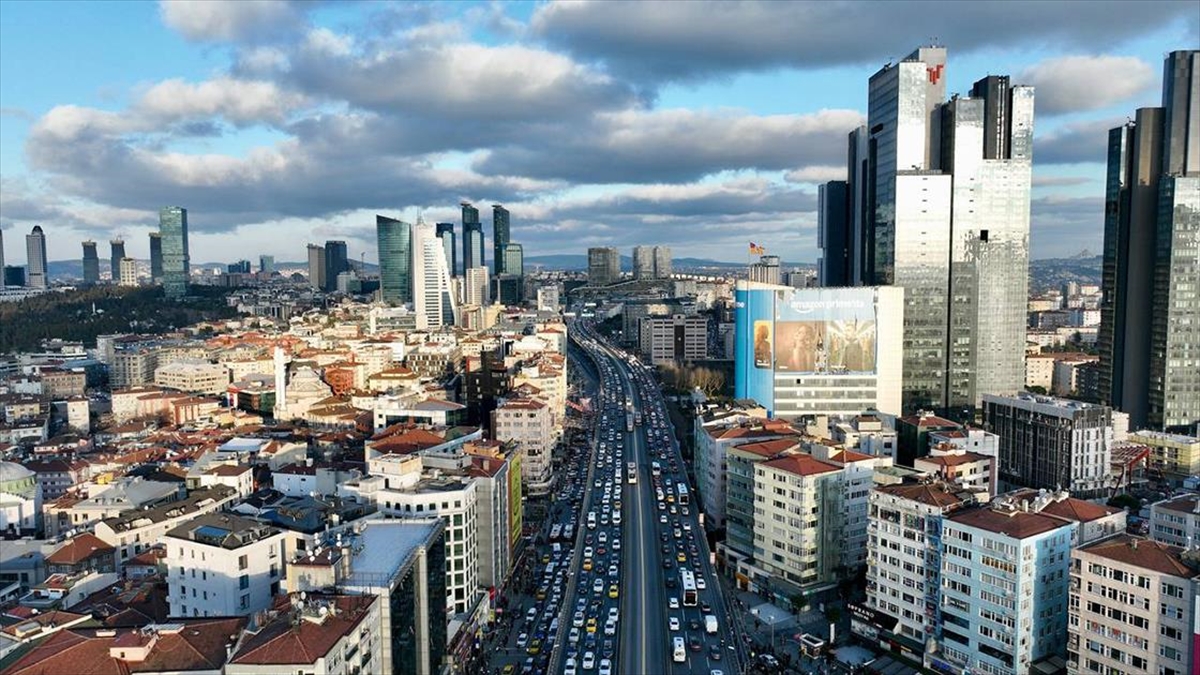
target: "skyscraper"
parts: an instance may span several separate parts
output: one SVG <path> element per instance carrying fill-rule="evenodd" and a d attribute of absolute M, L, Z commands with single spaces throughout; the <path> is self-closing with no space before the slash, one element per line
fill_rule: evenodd
<path fill-rule="evenodd" d="M 856 284 L 896 285 L 905 287 L 904 376 L 904 412 L 927 407 L 958 417 L 980 403 L 983 394 L 1010 395 L 1023 388 L 1024 333 L 1026 318 L 1033 111 L 1033 88 L 1010 85 L 1008 76 L 989 76 L 975 83 L 969 96 L 945 100 L 946 49 L 922 46 L 900 62 L 886 66 L 870 77 L 868 124 L 849 135 L 847 213 L 841 237 L 847 241 L 848 280 Z"/>
<path fill-rule="evenodd" d="M 121 239 L 114 239 L 110 241 L 111 252 L 110 263 L 110 271 L 112 283 L 117 284 L 120 279 L 120 262 L 126 257 L 125 242 Z"/>
<path fill-rule="evenodd" d="M 156 283 L 162 280 L 163 274 L 162 235 L 158 232 L 152 232 L 149 234 L 150 254 L 150 265 L 152 281 Z"/>
<path fill-rule="evenodd" d="M 381 299 L 390 304 L 404 304 L 413 302 L 412 262 L 413 258 L 413 226 L 408 223 L 377 214 L 376 219 Z"/>
<path fill-rule="evenodd" d="M 32 288 L 48 288 L 48 266 L 46 254 L 46 240 L 41 226 L 34 226 L 30 234 L 26 235 L 27 263 L 26 286 Z"/>
<path fill-rule="evenodd" d="M 324 247 L 316 244 L 307 244 L 307 250 L 308 272 L 309 284 L 311 288 L 318 289 L 324 289 L 326 286 L 326 253 Z"/>
<path fill-rule="evenodd" d="M 497 276 L 507 273 L 514 273 L 506 268 L 504 256 L 505 248 L 511 241 L 509 213 L 502 205 L 493 204 L 493 239 L 495 274 Z"/>
<path fill-rule="evenodd" d="M 488 271 L 486 267 L 473 267 L 465 270 L 465 276 L 463 293 L 464 299 L 464 304 L 482 306 L 490 304 L 490 284 Z"/>
<path fill-rule="evenodd" d="M 831 181 L 819 186 L 818 199 L 818 247 L 823 251 L 818 263 L 818 275 L 820 287 L 841 287 L 854 285 L 851 280 L 850 251 L 849 194 L 848 181 Z"/>
<path fill-rule="evenodd" d="M 455 304 L 450 277 L 441 240 L 437 237 L 435 226 L 419 220 L 411 229 L 412 247 L 413 253 L 411 291 L 418 328 L 431 328 L 454 324 Z"/>
<path fill-rule="evenodd" d="M 506 274 L 513 276 L 523 276 L 523 246 L 518 243 L 508 242 L 502 251 L 503 266 Z"/>
<path fill-rule="evenodd" d="M 436 229 L 437 235 L 441 240 L 447 262 L 448 268 L 451 276 L 456 276 L 458 271 L 457 250 L 456 246 L 454 224 L 452 223 L 436 223 Z"/>
<path fill-rule="evenodd" d="M 654 272 L 655 279 L 666 279 L 672 277 L 672 259 L 670 246 L 653 246 Z"/>
<path fill-rule="evenodd" d="M 632 255 L 633 277 L 638 280 L 654 278 L 654 247 L 650 246 L 634 246 Z"/>
<path fill-rule="evenodd" d="M 166 297 L 176 299 L 186 297 L 190 274 L 190 263 L 187 209 L 180 207 L 164 207 L 160 212 L 160 232 L 162 241 L 163 265 L 162 283 Z"/>
<path fill-rule="evenodd" d="M 1131 425 L 1189 431 L 1200 419 L 1200 292 L 1200 259 L 1196 249 L 1200 219 L 1200 50 L 1174 51 L 1165 58 L 1162 107 L 1137 109 L 1134 122 L 1109 131 L 1101 317 L 1098 345 L 1100 353 L 1100 397 L 1129 416 Z"/>
<path fill-rule="evenodd" d="M 323 290 L 336 292 L 338 275 L 349 270 L 348 251 L 346 242 L 342 240 L 328 240 L 325 244 L 325 273 Z"/>
<path fill-rule="evenodd" d="M 479 220 L 479 211 L 468 202 L 461 203 L 462 211 L 463 235 L 463 269 L 485 266 L 482 225 Z"/>
<path fill-rule="evenodd" d="M 275 272 L 275 263 L 274 256 L 270 255 L 259 255 L 259 273 L 268 274 Z"/>
<path fill-rule="evenodd" d="M 82 263 L 83 283 L 89 285 L 93 285 L 99 282 L 99 262 L 96 241 L 88 240 L 82 243 L 83 256 Z"/>
<path fill-rule="evenodd" d="M 612 247 L 594 247 L 588 249 L 588 286 L 605 286 L 620 281 L 620 260 L 618 250 Z"/>
<path fill-rule="evenodd" d="M 5 261 L 3 239 L 3 230 L 0 228 L 0 291 L 6 287 L 6 280 L 3 273 L 6 266 Z"/>

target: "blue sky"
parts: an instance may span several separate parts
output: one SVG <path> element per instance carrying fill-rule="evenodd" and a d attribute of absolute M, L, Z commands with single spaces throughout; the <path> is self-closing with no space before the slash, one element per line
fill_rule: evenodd
<path fill-rule="evenodd" d="M 222 261 L 268 253 L 282 260 L 302 260 L 305 242 L 338 237 L 373 259 L 373 213 L 456 221 L 457 202 L 505 203 L 527 255 L 582 252 L 590 244 L 668 243 L 677 255 L 739 260 L 750 239 L 793 261 L 816 261 L 816 184 L 844 176 L 844 136 L 864 118 L 868 78 L 882 65 L 936 36 L 949 50 L 948 91 L 962 92 L 986 73 L 1005 73 L 1038 88 L 1031 242 L 1035 259 L 1100 248 L 1104 130 L 1159 99 L 1162 55 L 1198 46 L 1195 2 L 790 3 L 301 3 L 244 1 L 236 2 L 1 2 L 0 13 L 0 215 L 9 264 L 24 261 L 20 236 L 36 223 L 47 231 L 51 259 L 79 257 L 79 240 L 125 236 L 131 254 L 146 257 L 158 207 L 176 203 L 190 208 L 193 261 Z"/>

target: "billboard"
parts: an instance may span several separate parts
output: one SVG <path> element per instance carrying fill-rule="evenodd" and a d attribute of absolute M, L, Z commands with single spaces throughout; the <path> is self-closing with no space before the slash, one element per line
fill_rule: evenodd
<path fill-rule="evenodd" d="M 772 333 L 776 372 L 783 373 L 838 375 L 875 374 L 877 361 L 876 303 L 873 289 L 839 289 L 781 289 L 775 291 L 775 320 Z"/>

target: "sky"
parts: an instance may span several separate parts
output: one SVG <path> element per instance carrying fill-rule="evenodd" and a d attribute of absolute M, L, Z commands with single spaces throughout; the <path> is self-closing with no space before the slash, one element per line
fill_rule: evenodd
<path fill-rule="evenodd" d="M 868 78 L 885 64 L 932 42 L 948 48 L 948 92 L 964 93 L 984 74 L 1005 74 L 1036 89 L 1031 258 L 1061 257 L 1101 249 L 1106 131 L 1161 99 L 1162 59 L 1168 51 L 1200 48 L 1200 13 L 1195 2 L 1006 1 L 1002 2 L 484 2 L 388 3 L 307 1 L 91 2 L 0 2 L 0 216 L 8 265 L 24 263 L 23 234 L 42 224 L 51 261 L 81 257 L 80 240 L 125 237 L 129 254 L 146 259 L 160 206 L 188 207 L 192 262 L 228 261 L 268 254 L 279 260 L 304 261 L 306 243 L 345 238 L 352 256 L 375 262 L 374 214 L 459 223 L 459 201 L 474 202 L 490 238 L 490 205 L 502 202 L 511 213 L 512 235 L 528 256 L 582 253 L 591 245 L 665 244 L 678 256 L 742 261 L 752 240 L 793 263 L 817 260 L 817 184 L 845 178 L 846 135 L 865 120 Z"/>

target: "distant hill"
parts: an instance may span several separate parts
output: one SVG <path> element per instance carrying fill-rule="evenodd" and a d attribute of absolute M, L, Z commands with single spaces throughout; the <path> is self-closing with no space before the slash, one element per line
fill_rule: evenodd
<path fill-rule="evenodd" d="M 561 254 L 557 255 L 530 256 L 523 259 L 526 267 L 538 265 L 548 269 L 559 270 L 587 270 L 587 254 Z M 746 262 L 731 262 L 700 258 L 685 257 L 672 259 L 674 269 L 725 268 L 746 268 Z M 796 268 L 815 269 L 816 265 L 812 263 L 800 263 L 782 262 L 781 266 L 785 268 Z M 622 270 L 632 270 L 632 258 L 628 256 L 620 256 Z"/>
<path fill-rule="evenodd" d="M 1060 287 L 1062 284 L 1073 281 L 1082 284 L 1101 284 L 1103 257 L 1098 255 L 1092 255 L 1090 251 L 1084 251 L 1078 255 L 1068 258 L 1055 258 L 1030 261 L 1030 293 L 1038 293 Z"/>
<path fill-rule="evenodd" d="M 60 260 L 48 261 L 48 271 L 51 279 L 81 279 L 83 275 L 81 258 L 76 260 Z M 307 270 L 307 262 L 280 262 L 276 261 L 275 266 L 277 270 Z M 193 262 L 191 267 L 196 268 L 212 269 L 216 268 L 225 269 L 228 263 L 222 262 Z M 102 275 L 109 270 L 110 260 L 105 257 L 100 257 L 100 268 Z M 364 266 L 366 273 L 378 273 L 378 268 L 377 264 L 367 263 Z M 137 259 L 140 266 L 148 268 L 150 264 L 149 260 Z M 257 258 L 252 261 L 252 270 L 257 271 L 258 263 Z M 352 265 L 356 267 L 360 265 L 359 261 L 351 261 Z"/>

